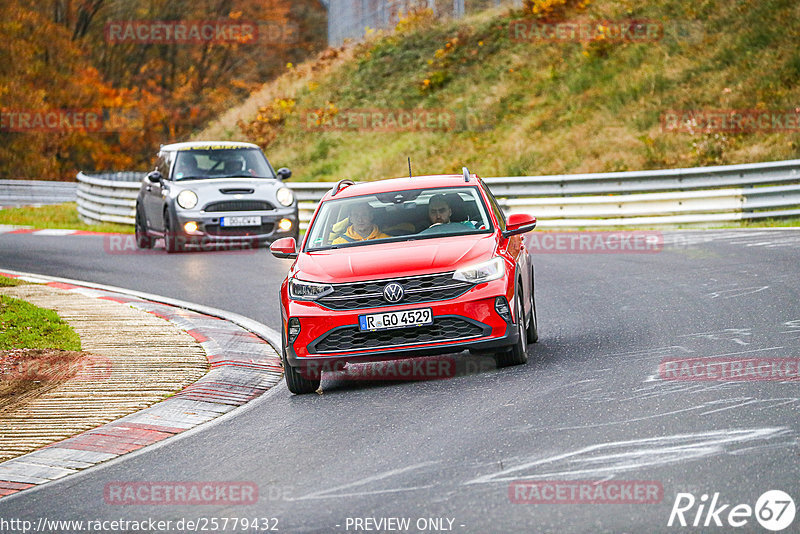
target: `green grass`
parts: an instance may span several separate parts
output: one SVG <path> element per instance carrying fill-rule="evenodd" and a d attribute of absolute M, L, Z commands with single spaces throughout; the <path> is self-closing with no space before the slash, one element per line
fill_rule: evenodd
<path fill-rule="evenodd" d="M 0 294 L 0 350 L 5 350 L 22 348 L 37 349 L 58 349 L 76 351 L 81 349 L 80 339 L 71 327 L 58 317 L 54 311 L 40 308 L 21 300 Z"/>
<path fill-rule="evenodd" d="M 800 158 L 800 134 L 796 132 L 769 132 L 716 135 L 662 131 L 660 117 L 665 111 L 688 109 L 794 109 L 800 101 L 800 54 L 796 44 L 800 38 L 800 4 L 795 0 L 764 0 L 757 2 L 718 0 L 654 0 L 648 3 L 625 0 L 595 0 L 585 11 L 569 10 L 564 17 L 604 20 L 649 19 L 664 22 L 664 38 L 655 42 L 584 46 L 580 43 L 550 43 L 514 42 L 508 26 L 522 14 L 497 8 L 459 20 L 424 24 L 400 33 L 384 35 L 354 47 L 340 60 L 317 64 L 320 68 L 296 68 L 253 95 L 259 106 L 269 106 L 275 98 L 295 100 L 294 110 L 277 129 L 278 137 L 263 146 L 273 164 L 291 167 L 295 181 L 370 180 L 405 175 L 407 157 L 411 157 L 415 174 L 459 172 L 463 164 L 482 176 L 513 176 L 687 167 Z M 388 108 L 448 109 L 455 115 L 456 127 L 447 131 L 382 132 L 378 131 L 315 131 L 304 124 L 302 111 L 324 108 L 331 102 L 338 110 Z M 213 125 L 196 137 L 250 140 L 232 118 Z M 252 100 L 227 116 L 254 121 L 257 107 Z"/>
<path fill-rule="evenodd" d="M 18 279 L 4 276 L 0 275 L 0 287 L 10 287 L 14 286 L 25 285 L 29 283 Z"/>
<path fill-rule="evenodd" d="M 774 219 L 772 218 L 768 219 L 750 220 L 742 221 L 738 224 L 734 223 L 728 225 L 716 226 L 712 228 L 760 228 L 783 227 L 800 227 L 800 217 L 786 217 L 788 218 Z"/>
<path fill-rule="evenodd" d="M 86 224 L 79 218 L 75 202 L 37 207 L 25 207 L 5 209 L 0 210 L 0 225 L 8 225 L 27 226 L 39 229 L 72 229 L 86 231 L 113 233 L 134 233 L 133 226 L 110 223 L 95 225 Z"/>

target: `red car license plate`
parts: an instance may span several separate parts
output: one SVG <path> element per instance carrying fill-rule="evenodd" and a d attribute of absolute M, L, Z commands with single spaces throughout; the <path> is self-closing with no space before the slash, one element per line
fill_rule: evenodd
<path fill-rule="evenodd" d="M 361 331 L 369 331 L 382 330 L 407 327 L 415 327 L 433 324 L 432 310 L 428 308 L 423 309 L 405 310 L 404 311 L 379 313 L 363 315 L 359 316 L 359 326 Z"/>

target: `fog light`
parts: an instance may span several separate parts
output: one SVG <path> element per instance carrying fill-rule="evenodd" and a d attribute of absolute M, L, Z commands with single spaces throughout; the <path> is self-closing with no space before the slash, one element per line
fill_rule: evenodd
<path fill-rule="evenodd" d="M 299 335 L 300 331 L 300 324 L 299 319 L 295 318 L 291 318 L 288 322 L 288 332 L 289 344 L 293 344 Z"/>
<path fill-rule="evenodd" d="M 194 221 L 190 221 L 184 224 L 184 230 L 188 233 L 193 233 L 197 232 L 198 228 L 198 224 Z"/>
<path fill-rule="evenodd" d="M 495 301 L 495 308 L 498 314 L 506 321 L 510 323 L 512 320 L 510 309 L 507 299 L 504 297 L 497 297 Z"/>
<path fill-rule="evenodd" d="M 285 232 L 286 232 L 292 229 L 293 224 L 291 220 L 284 218 L 282 219 L 281 219 L 278 225 L 280 231 Z"/>

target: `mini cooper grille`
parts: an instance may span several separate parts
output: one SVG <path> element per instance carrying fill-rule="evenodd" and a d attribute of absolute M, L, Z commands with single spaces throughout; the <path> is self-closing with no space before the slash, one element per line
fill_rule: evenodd
<path fill-rule="evenodd" d="M 265 223 L 259 226 L 247 227 L 222 227 L 218 225 L 206 225 L 205 228 L 206 233 L 212 236 L 227 237 L 235 237 L 239 236 L 244 237 L 271 233 L 274 229 L 274 223 Z"/>
<path fill-rule="evenodd" d="M 371 282 L 361 282 L 349 284 L 333 284 L 334 292 L 327 296 L 317 300 L 317 303 L 330 309 L 341 310 L 372 308 L 402 304 L 409 304 L 451 299 L 461 295 L 471 288 L 473 284 L 452 279 L 453 272 L 433 275 L 401 278 Z M 400 302 L 390 303 L 383 299 L 383 288 L 390 282 L 396 282 L 402 285 L 404 290 L 404 297 Z"/>
<path fill-rule="evenodd" d="M 478 325 L 460 318 L 452 317 L 436 319 L 433 325 L 411 328 L 405 328 L 373 332 L 362 332 L 356 327 L 348 327 L 340 328 L 331 332 L 315 343 L 312 352 L 318 353 L 333 352 L 343 352 L 376 348 L 381 348 L 449 341 L 481 337 L 484 333 L 484 329 Z"/>
<path fill-rule="evenodd" d="M 220 201 L 211 203 L 205 206 L 204 211 L 207 212 L 244 211 L 269 211 L 274 210 L 274 206 L 270 203 L 265 201 L 249 200 L 233 200 L 231 201 Z"/>

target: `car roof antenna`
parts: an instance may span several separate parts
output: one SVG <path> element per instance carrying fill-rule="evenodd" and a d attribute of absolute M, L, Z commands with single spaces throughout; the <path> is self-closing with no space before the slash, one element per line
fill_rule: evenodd
<path fill-rule="evenodd" d="M 408 157 L 408 164 L 409 174 L 409 178 L 413 178 L 412 174 L 411 165 L 410 157 Z"/>
<path fill-rule="evenodd" d="M 462 167 L 462 171 L 464 179 L 465 182 L 469 182 L 470 173 L 467 167 Z"/>

